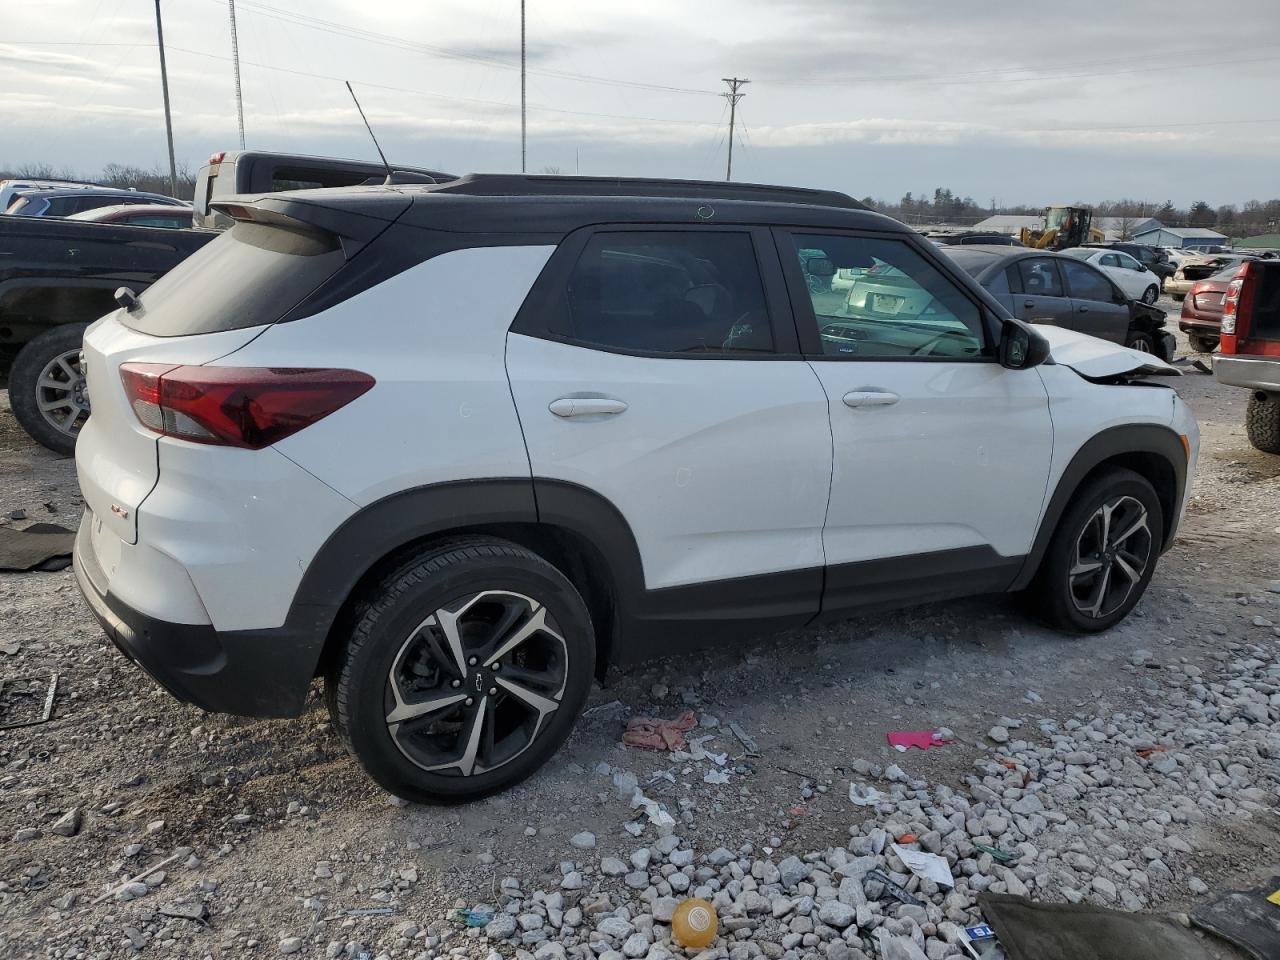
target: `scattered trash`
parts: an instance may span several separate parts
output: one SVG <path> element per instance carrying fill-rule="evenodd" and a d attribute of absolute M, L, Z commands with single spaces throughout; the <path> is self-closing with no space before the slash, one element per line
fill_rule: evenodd
<path fill-rule="evenodd" d="M 349 917 L 363 916 L 386 915 L 393 914 L 396 908 L 390 907 L 379 907 L 377 908 L 354 908 L 344 911 L 342 915 Z"/>
<path fill-rule="evenodd" d="M 131 878 L 116 885 L 108 890 L 89 905 L 96 906 L 131 884 L 136 883 L 176 861 L 189 855 L 189 849 L 173 855 L 157 863 Z"/>
<path fill-rule="evenodd" d="M 672 915 L 671 925 L 673 937 L 679 945 L 686 948 L 701 949 L 709 946 L 716 937 L 718 930 L 718 917 L 712 904 L 701 898 L 687 898 L 677 905 Z"/>
<path fill-rule="evenodd" d="M 204 903 L 195 901 L 173 903 L 161 906 L 158 912 L 163 916 L 173 918 L 187 919 L 206 925 L 207 909 Z"/>
<path fill-rule="evenodd" d="M 941 746 L 950 744 L 954 742 L 949 738 L 943 736 L 936 730 L 928 731 L 894 731 L 887 733 L 887 739 L 890 745 L 900 752 L 905 752 L 911 747 L 917 747 L 925 751 L 932 746 Z"/>
<path fill-rule="evenodd" d="M 755 740 L 747 734 L 743 728 L 735 721 L 731 721 L 728 725 L 731 732 L 740 742 L 749 756 L 759 756 L 758 746 Z"/>
<path fill-rule="evenodd" d="M 1280 876 L 1273 876 L 1271 880 L 1261 886 L 1241 891 L 1225 891 L 1210 902 L 1194 909 L 1189 916 L 1193 924 L 1241 948 L 1259 960 L 1272 960 L 1280 955 L 1280 887 Z"/>
<path fill-rule="evenodd" d="M 718 766 L 724 766 L 728 758 L 728 753 L 712 753 L 704 748 L 703 744 L 714 739 L 714 735 L 709 735 L 697 738 L 690 738 L 689 743 L 689 752 L 691 759 L 698 761 L 710 760 Z"/>
<path fill-rule="evenodd" d="M 817 778 L 813 775 L 808 773 L 780 765 L 776 767 L 779 771 L 784 772 L 812 781 L 816 782 Z"/>
<path fill-rule="evenodd" d="M 710 784 L 717 785 L 727 784 L 729 781 L 729 776 L 727 772 L 717 769 L 710 769 L 704 775 L 703 782 Z"/>
<path fill-rule="evenodd" d="M 883 894 L 892 898 L 905 905 L 923 906 L 923 902 L 910 893 L 902 886 L 894 881 L 886 874 L 877 868 L 870 871 L 865 875 L 867 880 L 878 881 L 883 887 Z"/>
<path fill-rule="evenodd" d="M 625 709 L 623 702 L 615 699 L 615 700 L 589 708 L 583 712 L 582 716 L 585 717 L 620 711 Z"/>
<path fill-rule="evenodd" d="M 0 679 L 0 705 L 3 705 L 3 713 L 7 715 L 12 712 L 10 698 L 37 693 L 43 684 L 43 680 L 27 679 L 10 680 Z M 13 721 L 0 724 L 0 730 L 6 730 L 32 726 L 46 723 L 53 717 L 54 705 L 60 675 L 55 673 L 50 678 L 46 692 L 42 711 L 37 718 Z"/>
<path fill-rule="evenodd" d="M 895 842 L 892 846 L 894 851 L 910 871 L 921 878 L 930 880 L 941 886 L 954 887 L 954 882 L 948 862 L 945 858 L 936 854 L 910 849 Z"/>
<path fill-rule="evenodd" d="M 1167 752 L 1170 748 L 1160 745 L 1158 745 L 1150 748 L 1142 749 L 1136 751 L 1136 755 L 1141 758 L 1146 759 L 1153 755 L 1153 754 Z"/>
<path fill-rule="evenodd" d="M 623 743 L 627 746 L 636 748 L 660 751 L 686 751 L 688 747 L 684 734 L 698 726 L 695 711 L 689 710 L 674 720 L 665 720 L 647 717 L 638 717 L 630 720 L 623 736 Z"/>
<path fill-rule="evenodd" d="M 858 806 L 872 806 L 890 799 L 890 797 L 871 786 L 859 785 L 851 781 L 849 788 L 849 800 Z"/>
<path fill-rule="evenodd" d="M 1132 913 L 1109 909 L 1086 903 L 1042 903 L 1014 895 L 983 893 L 978 896 L 978 904 L 989 925 L 994 929 L 1007 960 L 1085 960 L 1089 958 L 1123 958 L 1127 960 L 1205 960 L 1205 945 L 1193 934 L 1168 917 L 1149 913 Z"/>
<path fill-rule="evenodd" d="M 977 960 L 1006 960 L 1005 955 L 999 944 L 994 930 L 987 924 L 964 928 L 962 934 L 961 945 L 969 955 Z"/>
<path fill-rule="evenodd" d="M 1018 855 L 1009 852 L 993 846 L 976 843 L 974 845 L 975 849 L 981 852 L 989 854 L 995 860 L 1000 863 L 1007 863 L 1012 862 L 1018 859 Z"/>
<path fill-rule="evenodd" d="M 897 838 L 898 842 L 899 843 L 904 845 L 917 842 L 917 834 L 905 833 Z"/>
<path fill-rule="evenodd" d="M 50 571 L 62 570 L 69 566 L 75 535 L 73 531 L 59 525 L 40 522 L 21 530 L 8 527 L 0 527 L 0 570 L 5 572 Z"/>
<path fill-rule="evenodd" d="M 482 928 L 488 925 L 492 921 L 494 914 L 490 911 L 486 911 L 461 909 L 454 912 L 454 918 L 462 922 L 469 928 Z M 391 908 L 384 908 L 389 911 Z"/>

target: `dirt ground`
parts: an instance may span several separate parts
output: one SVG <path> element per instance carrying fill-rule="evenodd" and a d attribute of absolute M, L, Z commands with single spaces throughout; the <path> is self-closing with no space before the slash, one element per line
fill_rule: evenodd
<path fill-rule="evenodd" d="M 1109 634 L 1067 639 L 1048 631 L 1001 598 L 980 598 L 869 616 L 610 674 L 571 739 L 541 774 L 504 795 L 458 809 L 405 806 L 373 786 L 342 751 L 315 689 L 304 717 L 294 721 L 259 721 L 204 714 L 167 696 L 106 642 L 79 596 L 71 572 L 0 575 L 0 675 L 6 680 L 60 676 L 53 721 L 0 734 L 0 955 L 7 957 L 202 957 L 277 956 L 282 938 L 303 937 L 300 956 L 324 956 L 329 941 L 364 943 L 368 956 L 413 957 L 425 949 L 404 924 L 444 931 L 454 906 L 495 901 L 503 877 L 516 876 L 525 887 L 558 886 L 562 861 L 582 858 L 568 838 L 586 829 L 599 839 L 592 856 L 626 856 L 641 843 L 623 829 L 637 815 L 596 769 L 601 763 L 633 771 L 647 794 L 676 815 L 678 832 L 700 852 L 750 843 L 777 858 L 842 844 L 863 813 L 848 802 L 849 771 L 856 759 L 903 766 L 910 774 L 959 789 L 985 750 L 984 735 L 1001 718 L 1069 717 L 1100 705 L 1121 711 L 1149 695 L 1130 663 L 1135 648 L 1154 650 L 1160 662 L 1209 667 L 1225 639 L 1258 638 L 1250 620 L 1261 612 L 1280 623 L 1280 595 L 1266 589 L 1280 574 L 1280 458 L 1253 451 L 1243 435 L 1245 395 L 1189 368 L 1176 386 L 1200 420 L 1203 442 L 1193 498 L 1179 537 L 1133 616 Z M 0 513 L 76 525 L 81 508 L 72 465 L 30 442 L 0 409 Z M 1249 820 L 1201 823 L 1202 840 L 1177 874 L 1198 876 L 1212 888 L 1253 884 L 1280 872 L 1280 820 L 1273 809 Z M 674 714 L 695 709 L 713 750 L 730 752 L 731 782 L 711 785 L 660 755 L 623 750 L 619 736 L 630 714 Z M 896 754 L 885 743 L 886 730 L 940 728 L 955 730 L 956 743 L 942 749 Z M 176 852 L 151 894 L 126 902 L 100 895 Z M 208 916 L 200 921 L 163 916 L 168 905 L 194 897 L 206 904 Z M 1200 899 L 1176 882 L 1155 909 L 1181 912 Z M 484 957 L 487 947 L 456 934 L 437 949 Z M 73 807 L 82 811 L 79 832 L 62 837 L 52 825 Z M 754 758 L 727 729 L 734 721 L 759 744 Z M 347 916 L 347 910 L 392 910 Z"/>

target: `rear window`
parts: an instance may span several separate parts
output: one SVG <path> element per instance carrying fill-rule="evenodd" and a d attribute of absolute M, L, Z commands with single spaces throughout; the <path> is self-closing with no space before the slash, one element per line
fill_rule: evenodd
<path fill-rule="evenodd" d="M 368 172 L 345 170 L 332 170 L 304 167 L 282 167 L 273 168 L 270 189 L 274 192 L 351 186 L 363 184 L 376 175 Z"/>
<path fill-rule="evenodd" d="M 1250 338 L 1273 340 L 1280 340 L 1280 265 L 1254 265 L 1250 271 L 1260 271 L 1261 275 L 1258 288 L 1256 292 L 1248 334 Z"/>
<path fill-rule="evenodd" d="M 332 276 L 344 264 L 344 255 L 333 235 L 290 230 L 276 226 L 238 222 L 232 228 L 175 267 L 142 294 L 140 310 L 119 315 L 122 324 L 152 336 L 180 336 L 225 331 L 273 323 Z"/>

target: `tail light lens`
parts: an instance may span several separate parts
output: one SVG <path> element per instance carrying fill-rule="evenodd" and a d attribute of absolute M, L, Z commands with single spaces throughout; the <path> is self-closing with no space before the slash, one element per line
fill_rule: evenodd
<path fill-rule="evenodd" d="M 1228 286 L 1224 296 L 1221 334 L 1236 334 L 1236 317 L 1241 289 L 1244 281 L 1234 277 Z"/>
<path fill-rule="evenodd" d="M 258 449 L 269 446 L 331 414 L 368 391 L 376 381 L 362 372 L 344 369 L 251 368 L 182 366 L 151 363 L 124 363 L 119 370 L 130 405 L 142 425 L 158 434 L 206 444 Z"/>

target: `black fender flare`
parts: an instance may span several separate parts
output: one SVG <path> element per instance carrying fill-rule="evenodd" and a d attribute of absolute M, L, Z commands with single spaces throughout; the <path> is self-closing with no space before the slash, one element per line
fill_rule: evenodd
<path fill-rule="evenodd" d="M 1162 549 L 1167 549 L 1175 535 L 1185 488 L 1187 469 L 1187 450 L 1181 437 L 1170 427 L 1154 424 L 1128 424 L 1110 428 L 1095 435 L 1083 444 L 1068 463 L 1050 496 L 1033 545 L 1009 590 L 1019 590 L 1027 587 L 1037 571 L 1063 513 L 1086 477 L 1101 465 L 1110 461 L 1123 466 L 1154 457 L 1167 464 L 1173 475 L 1172 497 L 1161 497 L 1164 508 Z"/>

